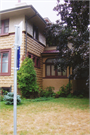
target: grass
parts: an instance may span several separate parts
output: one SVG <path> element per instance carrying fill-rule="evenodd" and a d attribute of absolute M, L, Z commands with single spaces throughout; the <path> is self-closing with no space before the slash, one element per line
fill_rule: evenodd
<path fill-rule="evenodd" d="M 83 99 L 75 98 L 60 98 L 56 99 L 52 98 L 48 99 L 42 98 L 41 99 L 29 100 L 24 99 L 22 100 L 22 104 L 17 106 L 17 135 L 89 135 L 90 133 L 90 122 L 89 103 L 89 99 L 87 99 L 81 98 Z M 0 102 L 0 119 L 1 127 L 0 131 L 1 131 L 0 135 L 13 135 L 13 106 L 7 105 L 4 104 L 4 102 Z"/>

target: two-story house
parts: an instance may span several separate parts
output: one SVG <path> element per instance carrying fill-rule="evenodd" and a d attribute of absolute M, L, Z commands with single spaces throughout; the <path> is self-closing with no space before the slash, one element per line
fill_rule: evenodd
<path fill-rule="evenodd" d="M 14 52 L 15 32 L 15 25 L 18 25 L 22 20 L 22 44 L 20 48 L 20 65 L 26 56 L 29 56 L 27 57 L 32 58 L 35 64 L 35 68 L 37 75 L 37 81 L 39 85 L 41 88 L 45 88 L 49 86 L 51 86 L 55 87 L 56 92 L 62 85 L 66 85 L 69 81 L 68 77 L 69 75 L 68 67 L 67 70 L 65 72 L 55 71 L 54 69 L 54 65 L 52 62 L 53 58 L 54 59 L 58 52 L 56 51 L 56 47 L 48 47 L 46 44 L 46 39 L 44 35 L 43 36 L 43 32 L 46 26 L 47 19 L 44 20 L 42 17 L 36 10 L 32 5 L 21 5 L 23 6 L 18 6 L 14 8 L 6 10 L 0 11 L 1 22 L 0 25 L 0 87 L 4 89 L 10 90 L 11 85 L 12 86 L 12 90 L 13 92 L 14 82 L 14 69 L 13 71 L 14 65 Z"/>

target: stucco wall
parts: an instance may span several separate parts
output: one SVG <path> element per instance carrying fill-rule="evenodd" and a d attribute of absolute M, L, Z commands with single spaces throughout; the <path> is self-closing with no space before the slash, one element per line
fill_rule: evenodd
<path fill-rule="evenodd" d="M 33 38 L 33 24 L 29 22 L 27 22 L 27 31 Z"/>
<path fill-rule="evenodd" d="M 46 39 L 44 35 L 40 32 L 39 33 L 39 42 L 40 42 L 46 46 Z"/>
<path fill-rule="evenodd" d="M 10 17 L 9 20 L 9 33 L 11 33 L 15 32 L 15 25 L 19 25 L 19 24 L 22 20 L 22 31 L 25 31 L 25 16 L 24 15 L 18 16 L 18 14 L 15 18 L 15 16 Z"/>
<path fill-rule="evenodd" d="M 22 20 L 22 31 L 25 31 L 26 27 L 25 29 L 25 15 L 18 16 L 17 14 L 17 16 L 13 16 L 9 18 L 9 33 L 11 33 L 15 32 L 15 25 L 19 25 L 19 24 Z M 46 39 L 42 32 L 38 30 L 39 33 L 38 38 L 39 42 L 40 42 L 44 45 L 46 46 Z M 27 22 L 27 31 L 33 38 L 33 24 L 31 22 Z"/>
<path fill-rule="evenodd" d="M 38 41 L 41 43 L 46 46 L 46 39 L 44 35 L 43 36 L 42 32 L 40 32 L 39 28 L 38 30 Z M 33 38 L 33 24 L 29 22 L 27 22 L 27 33 L 30 34 Z"/>
<path fill-rule="evenodd" d="M 67 79 L 63 79 L 65 78 L 59 79 L 51 79 L 45 78 L 47 79 L 43 79 L 43 89 L 45 89 L 47 87 L 51 86 L 55 88 L 55 92 L 58 91 L 61 86 L 66 85 L 68 85 L 66 84 L 70 81 Z"/>

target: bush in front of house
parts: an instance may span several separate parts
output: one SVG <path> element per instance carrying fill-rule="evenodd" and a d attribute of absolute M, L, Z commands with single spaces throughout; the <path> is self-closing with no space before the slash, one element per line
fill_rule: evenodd
<path fill-rule="evenodd" d="M 22 63 L 21 68 L 20 66 L 20 70 L 18 70 L 17 75 L 18 88 L 21 90 L 22 96 L 22 97 L 29 98 L 34 98 L 38 96 L 38 93 L 39 89 L 38 91 L 39 88 L 37 84 L 36 77 L 36 72 L 34 68 L 34 65 L 33 60 L 27 57 L 26 57 Z"/>
<path fill-rule="evenodd" d="M 47 97 L 45 98 L 50 97 L 54 97 L 55 94 L 54 91 L 55 88 L 51 86 L 47 87 L 43 90 L 41 89 L 40 88 L 39 93 L 40 97 Z"/>
<path fill-rule="evenodd" d="M 72 85 L 73 84 L 69 83 L 65 86 L 64 84 L 63 86 L 58 89 L 60 90 L 56 93 L 56 97 L 72 97 L 72 95 L 70 91 L 72 90 Z"/>
<path fill-rule="evenodd" d="M 6 105 L 13 105 L 14 93 L 12 92 L 8 92 L 7 95 L 4 95 L 4 99 L 2 100 L 4 100 Z M 20 104 L 21 102 L 21 100 L 20 95 L 17 95 L 17 104 Z"/>
<path fill-rule="evenodd" d="M 88 98 L 89 98 L 89 91 L 88 91 L 84 88 L 81 90 L 77 90 L 73 92 L 73 97 L 85 98 L 83 97 Z"/>
<path fill-rule="evenodd" d="M 0 102 L 3 101 L 3 95 L 0 95 Z"/>

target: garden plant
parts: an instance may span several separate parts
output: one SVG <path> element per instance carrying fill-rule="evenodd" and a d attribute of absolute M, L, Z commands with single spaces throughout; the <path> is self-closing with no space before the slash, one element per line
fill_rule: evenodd
<path fill-rule="evenodd" d="M 37 84 L 36 76 L 36 72 L 34 68 L 34 64 L 32 59 L 27 57 L 26 57 L 22 63 L 22 64 L 19 71 L 17 72 L 17 76 L 18 88 L 19 88 L 21 92 L 23 97 L 28 98 L 34 98 L 38 96 L 38 93 L 39 89 L 38 91 L 39 88 Z"/>

